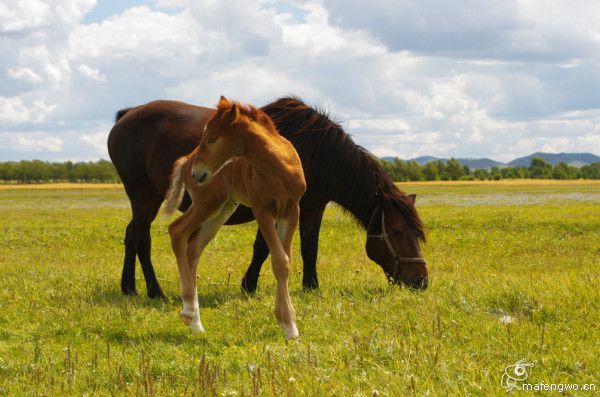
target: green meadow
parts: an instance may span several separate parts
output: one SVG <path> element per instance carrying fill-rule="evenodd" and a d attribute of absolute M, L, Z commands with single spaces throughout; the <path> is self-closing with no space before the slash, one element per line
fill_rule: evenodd
<path fill-rule="evenodd" d="M 600 386 L 600 182 L 540 182 L 500 183 L 421 183 L 400 185 L 404 191 L 417 193 L 417 206 L 428 232 L 428 242 L 422 246 L 429 265 L 430 286 L 424 293 L 388 285 L 381 269 L 368 259 L 364 250 L 365 234 L 345 212 L 330 204 L 321 231 L 318 267 L 321 290 L 313 292 L 302 291 L 298 235 L 293 246 L 290 287 L 301 339 L 286 343 L 273 316 L 274 281 L 269 262 L 264 266 L 256 295 L 241 294 L 239 284 L 251 256 L 256 224 L 223 227 L 200 260 L 198 284 L 204 335 L 192 335 L 179 319 L 178 276 L 166 229 L 170 219 L 159 217 L 153 227 L 153 262 L 169 302 L 148 299 L 139 264 L 136 273 L 139 296 L 122 296 L 119 287 L 123 256 L 124 229 L 129 219 L 129 203 L 120 186 L 82 188 L 67 186 L 0 190 L 0 395 L 53 395 L 340 396 L 504 395 L 500 381 L 506 367 L 524 358 L 535 366 L 528 368 L 530 384 L 575 384 L 578 388 L 567 395 L 599 395 Z M 596 391 L 582 390 L 592 383 Z M 550 392 L 527 392 L 546 396 Z"/>

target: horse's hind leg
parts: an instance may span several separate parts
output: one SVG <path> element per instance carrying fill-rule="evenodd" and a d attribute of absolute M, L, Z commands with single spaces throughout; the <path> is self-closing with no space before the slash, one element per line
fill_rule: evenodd
<path fill-rule="evenodd" d="M 314 289 L 318 288 L 318 279 L 316 266 L 318 249 L 318 243 L 321 224 L 326 204 L 325 203 L 314 209 L 308 210 L 302 209 L 300 213 L 300 234 L 301 252 L 303 263 L 303 277 L 302 284 L 304 289 Z"/>
<path fill-rule="evenodd" d="M 137 183 L 124 183 L 125 189 L 130 200 L 132 211 L 132 222 L 129 224 L 126 237 L 126 254 L 122 280 L 122 287 L 127 286 L 129 290 L 135 291 L 135 258 L 132 259 L 131 251 L 134 250 L 140 261 L 146 283 L 147 291 L 149 297 L 154 298 L 159 297 L 164 299 L 165 297 L 156 278 L 151 261 L 151 246 L 150 227 L 157 214 L 163 199 L 163 195 L 159 194 L 147 179 L 135 181 Z"/>
<path fill-rule="evenodd" d="M 157 214 L 163 200 L 163 196 L 155 193 L 154 189 L 149 189 L 151 190 L 149 202 L 134 209 L 134 215 L 136 219 L 136 248 L 138 257 L 141 265 L 147 288 L 147 293 L 150 298 L 156 298 L 167 299 L 160 286 L 155 274 L 151 259 L 151 238 L 150 233 L 151 225 Z"/>
<path fill-rule="evenodd" d="M 251 293 L 256 291 L 258 280 L 262 266 L 269 254 L 269 250 L 265 240 L 259 228 L 257 232 L 253 248 L 253 256 L 250 264 L 242 280 L 241 285 L 242 290 Z"/>
<path fill-rule="evenodd" d="M 135 279 L 136 244 L 134 219 L 132 219 L 127 226 L 124 240 L 125 254 L 121 283 L 121 289 L 124 294 L 132 295 L 136 294 Z"/>

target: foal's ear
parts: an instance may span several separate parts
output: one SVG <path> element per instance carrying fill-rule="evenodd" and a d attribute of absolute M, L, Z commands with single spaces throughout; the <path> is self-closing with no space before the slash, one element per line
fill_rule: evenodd
<path fill-rule="evenodd" d="M 229 101 L 222 95 L 221 94 L 219 101 L 217 105 L 217 108 L 220 108 L 229 106 Z"/>
<path fill-rule="evenodd" d="M 407 197 L 409 201 L 412 205 L 415 205 L 416 198 L 416 194 L 411 194 L 407 196 Z"/>
<path fill-rule="evenodd" d="M 222 120 L 226 123 L 230 125 L 232 125 L 238 119 L 240 114 L 239 107 L 237 103 L 234 103 L 229 110 L 224 113 L 222 117 Z"/>

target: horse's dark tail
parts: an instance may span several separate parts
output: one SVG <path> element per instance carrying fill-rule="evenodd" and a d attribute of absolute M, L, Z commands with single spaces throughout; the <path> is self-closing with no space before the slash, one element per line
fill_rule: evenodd
<path fill-rule="evenodd" d="M 132 109 L 133 108 L 124 108 L 126 109 L 122 109 L 117 112 L 115 118 L 115 122 L 118 122 L 126 113 Z"/>
<path fill-rule="evenodd" d="M 187 156 L 181 157 L 175 162 L 171 176 L 170 186 L 167 192 L 165 202 L 163 205 L 163 212 L 166 216 L 172 214 L 179 206 L 182 202 L 185 190 L 184 185 L 184 166 L 187 160 Z"/>

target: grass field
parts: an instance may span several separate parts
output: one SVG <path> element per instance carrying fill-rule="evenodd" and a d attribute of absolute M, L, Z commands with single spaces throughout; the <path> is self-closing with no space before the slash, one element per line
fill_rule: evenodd
<path fill-rule="evenodd" d="M 286 343 L 273 316 L 274 280 L 269 266 L 264 267 L 256 296 L 244 296 L 238 286 L 250 257 L 255 228 L 253 224 L 223 228 L 201 259 L 199 285 L 202 321 L 207 331 L 204 336 L 193 336 L 179 320 L 180 303 L 176 267 L 166 230 L 169 219 L 159 219 L 153 226 L 153 256 L 156 272 L 171 302 L 152 301 L 147 299 L 139 265 L 137 271 L 139 297 L 122 297 L 119 288 L 124 228 L 129 218 L 128 201 L 120 188 L 88 188 L 0 189 L 0 395 L 187 395 L 250 396 L 313 395 L 318 396 L 493 395 L 506 393 L 499 384 L 504 368 L 523 358 L 534 364 L 529 370 L 529 383 L 595 384 L 596 392 L 570 391 L 568 395 L 599 395 L 600 387 L 600 182 L 525 183 L 401 184 L 402 190 L 418 193 L 417 205 L 428 231 L 428 242 L 423 248 L 429 263 L 430 288 L 421 293 L 387 285 L 382 271 L 364 253 L 365 234 L 337 207 L 329 206 L 322 228 L 318 263 L 321 291 L 302 292 L 297 235 L 293 249 L 291 291 L 302 339 Z"/>

